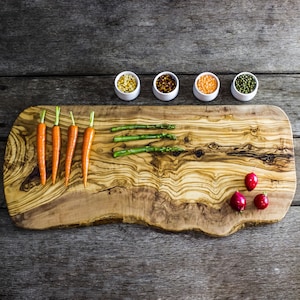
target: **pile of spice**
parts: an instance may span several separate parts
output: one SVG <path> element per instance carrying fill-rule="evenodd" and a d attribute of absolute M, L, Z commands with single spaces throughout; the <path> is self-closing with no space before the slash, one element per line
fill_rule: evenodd
<path fill-rule="evenodd" d="M 159 91 L 163 93 L 168 93 L 172 92 L 175 88 L 176 86 L 176 82 L 174 78 L 169 74 L 164 74 L 159 77 L 156 82 L 156 86 Z"/>
<path fill-rule="evenodd" d="M 241 93 L 248 94 L 254 91 L 256 87 L 256 81 L 254 77 L 249 74 L 242 74 L 236 78 L 235 82 L 235 86 L 237 90 Z"/>
<path fill-rule="evenodd" d="M 121 76 L 117 83 L 117 86 L 120 91 L 125 93 L 129 93 L 133 92 L 136 88 L 137 87 L 137 83 L 136 80 L 133 75 L 129 74 L 125 74 Z"/>
<path fill-rule="evenodd" d="M 198 79 L 197 83 L 197 87 L 199 90 L 201 92 L 205 94 L 210 94 L 214 92 L 217 88 L 217 81 L 215 77 L 211 75 L 207 74 L 205 74 Z"/>

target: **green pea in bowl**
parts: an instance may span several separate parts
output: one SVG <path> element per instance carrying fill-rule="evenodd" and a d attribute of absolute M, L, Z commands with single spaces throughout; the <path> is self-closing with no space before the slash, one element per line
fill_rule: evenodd
<path fill-rule="evenodd" d="M 231 92 L 232 94 L 237 100 L 242 101 L 249 101 L 253 99 L 256 95 L 258 89 L 259 83 L 257 77 L 253 74 L 249 72 L 242 72 L 237 75 L 236 76 L 232 82 L 231 87 Z"/>

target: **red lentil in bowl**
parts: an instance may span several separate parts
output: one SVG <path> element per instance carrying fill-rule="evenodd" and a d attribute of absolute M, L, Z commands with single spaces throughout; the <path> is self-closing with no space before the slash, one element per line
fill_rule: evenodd
<path fill-rule="evenodd" d="M 218 95 L 220 86 L 220 82 L 217 76 L 214 74 L 210 72 L 203 72 L 197 76 L 194 82 L 193 89 L 194 96 L 198 99 L 202 101 L 211 101 L 215 99 Z"/>

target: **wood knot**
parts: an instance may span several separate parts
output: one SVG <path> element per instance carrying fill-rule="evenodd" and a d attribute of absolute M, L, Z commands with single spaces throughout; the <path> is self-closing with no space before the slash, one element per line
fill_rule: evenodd
<path fill-rule="evenodd" d="M 189 137 L 187 136 L 185 136 L 184 139 L 184 143 L 189 143 L 190 141 Z"/>
<path fill-rule="evenodd" d="M 204 155 L 204 151 L 201 149 L 196 149 L 194 152 L 195 156 L 198 158 L 202 157 Z"/>
<path fill-rule="evenodd" d="M 182 152 L 183 151 L 173 151 L 172 154 L 174 157 L 178 157 Z"/>
<path fill-rule="evenodd" d="M 250 129 L 250 134 L 254 136 L 257 136 L 259 131 L 259 127 L 257 126 L 251 126 Z"/>
<path fill-rule="evenodd" d="M 220 147 L 219 146 L 217 143 L 213 142 L 209 144 L 208 147 L 210 149 L 216 150 Z"/>
<path fill-rule="evenodd" d="M 22 183 L 20 187 L 20 191 L 29 192 L 31 189 L 40 184 L 39 171 L 38 167 L 36 166 L 32 171 L 25 179 Z"/>

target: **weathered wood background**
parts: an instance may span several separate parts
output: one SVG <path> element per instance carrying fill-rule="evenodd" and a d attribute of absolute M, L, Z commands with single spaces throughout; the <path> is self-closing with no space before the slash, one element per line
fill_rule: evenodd
<path fill-rule="evenodd" d="M 23 109 L 33 105 L 92 104 L 147 105 L 163 105 L 152 95 L 151 86 L 155 73 L 167 69 L 176 73 L 180 80 L 180 91 L 178 97 L 166 105 L 204 105 L 192 95 L 192 85 L 197 73 L 208 70 L 216 73 L 222 82 L 219 97 L 208 105 L 249 105 L 237 101 L 230 95 L 230 84 L 236 73 L 247 70 L 256 74 L 260 83 L 258 94 L 251 104 L 273 104 L 284 109 L 291 121 L 294 136 L 297 176 L 299 183 L 300 117 L 300 5 L 299 1 L 146 1 L 54 1 L 13 1 L 1 2 L 0 19 L 0 132 L 1 168 L 8 134 L 15 119 Z M 284 219 L 278 223 L 261 227 L 251 227 L 226 238 L 215 239 L 196 232 L 170 233 L 139 225 L 113 224 L 64 230 L 32 231 L 17 229 L 9 219 L 3 192 L 0 196 L 0 299 L 7 299 L 232 299 L 298 299 L 300 294 L 300 206 L 300 194 L 297 190 L 293 203 Z M 124 103 L 115 96 L 113 90 L 113 77 L 125 68 L 141 75 L 142 92 L 134 102 Z"/>

